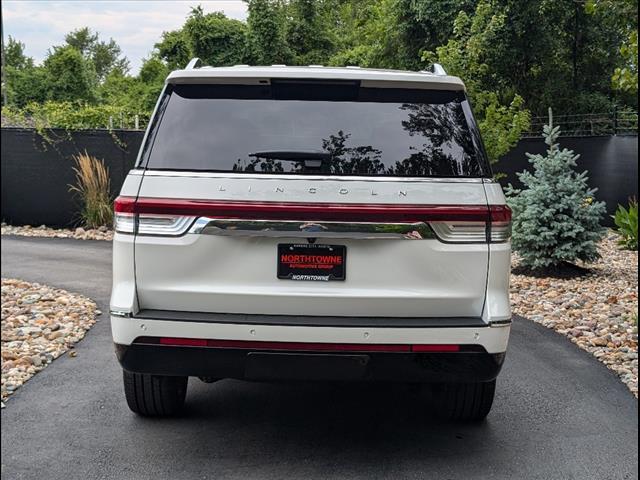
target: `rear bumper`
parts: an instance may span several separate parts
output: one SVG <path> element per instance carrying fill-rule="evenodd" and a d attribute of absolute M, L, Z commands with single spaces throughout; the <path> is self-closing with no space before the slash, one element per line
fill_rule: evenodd
<path fill-rule="evenodd" d="M 511 325 L 489 326 L 480 319 L 458 319 L 436 318 L 416 319 L 387 317 L 378 319 L 366 319 L 369 323 L 349 317 L 306 317 L 250 315 L 221 315 L 214 318 L 184 318 L 174 311 L 172 316 L 122 317 L 111 315 L 111 324 L 114 343 L 122 345 L 131 345 L 138 337 L 168 337 L 273 342 L 304 342 L 370 344 L 434 344 L 477 345 L 489 353 L 501 353 L 506 352 Z"/>
<path fill-rule="evenodd" d="M 123 345 L 115 343 L 116 353 L 119 361 L 124 369 L 132 372 L 162 375 L 190 376 L 255 380 L 384 381 L 409 382 L 482 382 L 496 379 L 504 360 L 505 353 L 469 352 L 443 353 L 409 353 L 351 352 L 329 353 L 255 351 L 248 349 L 237 349 L 139 344 Z"/>

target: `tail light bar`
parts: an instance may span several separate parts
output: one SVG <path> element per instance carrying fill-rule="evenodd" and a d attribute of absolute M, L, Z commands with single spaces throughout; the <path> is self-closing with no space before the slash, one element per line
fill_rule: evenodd
<path fill-rule="evenodd" d="M 347 222 L 377 224 L 382 225 L 427 223 L 442 242 L 459 243 L 505 242 L 509 240 L 511 229 L 511 210 L 505 205 L 409 205 L 363 204 L 301 203 L 269 202 L 220 201 L 184 199 L 139 198 L 120 196 L 114 203 L 115 217 L 115 230 L 121 233 L 136 233 L 146 235 L 164 235 L 177 236 L 186 233 L 196 218 L 203 217 L 265 222 L 274 221 Z"/>

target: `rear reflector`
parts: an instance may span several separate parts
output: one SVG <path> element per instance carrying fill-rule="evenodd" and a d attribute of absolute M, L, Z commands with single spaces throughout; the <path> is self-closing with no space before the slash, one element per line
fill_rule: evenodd
<path fill-rule="evenodd" d="M 273 342 L 230 340 L 181 338 L 165 337 L 158 338 L 152 337 L 143 337 L 136 339 L 135 343 L 158 344 L 172 346 L 190 346 L 231 349 L 297 351 L 351 352 L 461 352 L 461 345 L 441 344 L 422 344 L 414 345 L 392 344 L 355 344 L 333 343 L 293 342 Z"/>
<path fill-rule="evenodd" d="M 460 345 L 426 345 L 411 345 L 411 352 L 459 352 L 461 349 Z"/>
<path fill-rule="evenodd" d="M 207 340 L 201 339 L 179 338 L 160 338 L 159 343 L 163 345 L 184 346 L 207 346 Z"/>

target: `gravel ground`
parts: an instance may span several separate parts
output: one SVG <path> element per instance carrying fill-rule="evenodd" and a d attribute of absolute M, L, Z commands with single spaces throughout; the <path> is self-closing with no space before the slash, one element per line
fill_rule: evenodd
<path fill-rule="evenodd" d="M 30 378 L 44 368 L 56 358 L 68 351 L 70 356 L 75 357 L 74 344 L 80 340 L 95 322 L 100 312 L 93 301 L 83 296 L 38 284 L 15 279 L 2 279 L 1 296 L 1 354 L 2 358 L 1 379 L 1 389 L 2 409 L 6 399 L 18 388 Z"/>
<path fill-rule="evenodd" d="M 617 245 L 618 235 L 611 231 L 598 247 L 602 258 L 595 263 L 587 266 L 590 271 L 587 275 L 571 278 L 540 278 L 514 273 L 511 279 L 511 299 L 514 312 L 568 337 L 572 342 L 590 353 L 616 373 L 634 395 L 638 398 L 638 352 L 637 348 L 638 276 L 638 252 L 621 250 Z M 518 267 L 518 257 L 514 255 L 512 267 Z"/>
<path fill-rule="evenodd" d="M 1 235 L 14 235 L 32 237 L 67 238 L 71 238 L 83 240 L 102 240 L 111 241 L 113 238 L 113 231 L 106 227 L 101 227 L 97 229 L 85 229 L 81 227 L 74 229 L 57 229 L 46 227 L 44 224 L 38 227 L 28 226 L 13 226 L 2 223 L 1 230 Z"/>

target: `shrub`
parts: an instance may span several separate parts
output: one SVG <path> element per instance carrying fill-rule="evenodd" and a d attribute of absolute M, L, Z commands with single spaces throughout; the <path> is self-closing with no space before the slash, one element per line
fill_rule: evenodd
<path fill-rule="evenodd" d="M 559 127 L 554 127 L 551 110 L 549 110 L 549 124 L 544 126 L 543 135 L 545 142 L 549 147 L 545 156 L 527 154 L 534 169 L 533 173 L 526 171 L 519 173 L 518 177 L 526 188 L 518 190 L 509 185 L 507 189 L 508 202 L 513 211 L 513 247 L 522 257 L 522 266 L 536 270 L 552 267 L 557 267 L 577 261 L 592 261 L 598 258 L 597 242 L 603 237 L 605 229 L 599 224 L 606 210 L 604 202 L 596 202 L 593 197 L 597 189 L 590 189 L 587 184 L 587 172 L 578 173 L 574 171 L 578 155 L 567 149 L 560 150 L 557 140 L 560 133 Z"/>
<path fill-rule="evenodd" d="M 2 127 L 10 126 L 34 128 L 40 132 L 52 128 L 60 128 L 68 131 L 86 129 L 110 129 L 110 118 L 113 123 L 113 128 L 133 128 L 135 115 L 139 115 L 139 124 L 144 127 L 150 115 L 148 111 L 131 111 L 123 107 L 111 105 L 90 105 L 67 101 L 59 102 L 48 101 L 43 103 L 30 103 L 22 109 L 9 106 L 2 106 Z"/>
<path fill-rule="evenodd" d="M 111 224 L 113 219 L 112 206 L 112 199 L 110 193 L 110 182 L 108 169 L 101 160 L 88 155 L 86 151 L 82 154 L 73 156 L 76 166 L 74 169 L 76 176 L 76 185 L 69 185 L 70 191 L 78 194 L 82 201 L 81 217 L 85 226 L 89 228 L 96 228 L 102 226 L 107 226 Z"/>
<path fill-rule="evenodd" d="M 618 243 L 625 249 L 634 250 L 638 251 L 638 202 L 634 199 L 630 199 L 628 209 L 625 209 L 622 205 L 618 205 L 618 209 L 613 217 L 615 223 L 621 236 L 621 238 Z"/>

